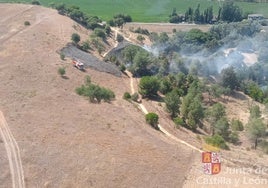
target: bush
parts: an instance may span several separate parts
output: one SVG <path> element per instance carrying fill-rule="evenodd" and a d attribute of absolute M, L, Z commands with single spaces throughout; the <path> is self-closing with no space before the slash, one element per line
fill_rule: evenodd
<path fill-rule="evenodd" d="M 64 76 L 66 72 L 64 67 L 60 67 L 58 70 L 58 74 L 62 77 Z"/>
<path fill-rule="evenodd" d="M 81 49 L 84 51 L 86 51 L 90 49 L 90 45 L 88 41 L 83 41 L 82 44 Z"/>
<path fill-rule="evenodd" d="M 38 0 L 34 0 L 30 3 L 33 5 L 41 5 L 41 4 Z"/>
<path fill-rule="evenodd" d="M 244 129 L 243 123 L 239 120 L 232 119 L 231 123 L 231 127 L 233 131 L 243 131 Z"/>
<path fill-rule="evenodd" d="M 71 40 L 76 44 L 78 44 L 80 40 L 80 35 L 76 33 L 73 33 L 71 37 Z"/>
<path fill-rule="evenodd" d="M 65 59 L 65 55 L 62 53 L 60 53 L 60 57 L 62 61 L 63 60 Z"/>
<path fill-rule="evenodd" d="M 150 97 L 148 98 L 155 96 L 157 96 L 157 92 L 159 89 L 160 85 L 157 77 L 151 76 L 145 76 L 140 79 L 139 88 L 139 90 L 140 94 L 144 97 Z"/>
<path fill-rule="evenodd" d="M 260 142 L 260 146 L 265 153 L 268 154 L 268 141 L 263 140 L 263 141 Z"/>
<path fill-rule="evenodd" d="M 99 28 L 95 28 L 94 31 L 94 35 L 103 39 L 104 41 L 106 38 L 106 33 L 104 29 Z"/>
<path fill-rule="evenodd" d="M 237 145 L 239 142 L 239 136 L 237 132 L 232 132 L 229 137 L 229 142 L 234 143 L 232 144 Z"/>
<path fill-rule="evenodd" d="M 83 96 L 88 97 L 90 102 L 95 102 L 99 103 L 103 100 L 106 102 L 110 102 L 111 100 L 115 98 L 115 94 L 109 89 L 102 87 L 99 86 L 91 83 L 91 80 L 89 76 L 88 75 L 85 79 L 85 84 L 87 85 L 83 85 L 81 86 L 76 88 L 76 90 L 75 90 L 77 94 Z"/>
<path fill-rule="evenodd" d="M 159 118 L 157 114 L 153 113 L 149 113 L 145 115 L 146 122 L 152 126 L 153 128 L 158 129 L 158 125 L 157 127 L 158 123 L 158 120 Z"/>
<path fill-rule="evenodd" d="M 206 143 L 216 147 L 218 147 L 222 149 L 226 149 L 228 150 L 229 148 L 225 141 L 220 135 L 216 134 L 210 137 L 206 137 L 205 140 Z"/>
<path fill-rule="evenodd" d="M 175 122 L 176 128 L 179 128 L 181 126 L 185 126 L 186 125 L 183 119 L 179 117 L 177 117 L 173 119 L 174 124 Z"/>
<path fill-rule="evenodd" d="M 138 41 L 142 43 L 145 39 L 142 35 L 138 35 L 137 38 Z"/>
<path fill-rule="evenodd" d="M 139 96 L 139 95 L 136 91 L 135 93 L 131 95 L 131 100 L 136 101 L 134 102 L 138 102 Z"/>
<path fill-rule="evenodd" d="M 127 100 L 131 99 L 131 96 L 129 92 L 125 92 L 123 96 L 123 99 Z"/>
<path fill-rule="evenodd" d="M 125 65 L 123 64 L 121 64 L 119 68 L 121 72 L 124 72 L 126 69 Z"/>
<path fill-rule="evenodd" d="M 118 34 L 117 35 L 116 39 L 118 42 L 122 42 L 124 39 L 124 37 L 122 35 Z"/>
<path fill-rule="evenodd" d="M 30 22 L 29 21 L 25 21 L 24 24 L 26 26 L 30 26 Z"/>

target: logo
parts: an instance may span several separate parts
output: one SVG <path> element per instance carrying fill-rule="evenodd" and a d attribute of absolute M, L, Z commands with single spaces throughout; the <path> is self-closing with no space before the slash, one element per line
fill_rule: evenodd
<path fill-rule="evenodd" d="M 221 169 L 220 156 L 220 154 L 216 152 L 202 152 L 202 159 L 203 167 L 203 171 L 205 174 L 214 175 L 220 173 Z"/>

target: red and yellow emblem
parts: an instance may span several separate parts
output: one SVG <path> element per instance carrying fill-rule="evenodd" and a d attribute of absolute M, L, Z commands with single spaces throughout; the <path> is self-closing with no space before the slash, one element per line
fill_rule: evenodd
<path fill-rule="evenodd" d="M 221 169 L 220 157 L 219 153 L 215 152 L 203 152 L 202 155 L 203 171 L 205 174 L 209 174 L 212 175 L 220 173 Z"/>

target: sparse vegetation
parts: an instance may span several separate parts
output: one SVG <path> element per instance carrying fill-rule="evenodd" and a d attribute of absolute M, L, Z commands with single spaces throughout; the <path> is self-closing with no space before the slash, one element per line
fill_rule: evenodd
<path fill-rule="evenodd" d="M 76 93 L 83 96 L 88 97 L 89 101 L 91 102 L 95 102 L 100 103 L 103 99 L 105 102 L 109 102 L 115 98 L 115 94 L 111 90 L 92 83 L 91 80 L 91 79 L 88 75 L 85 79 L 85 84 L 81 86 L 76 88 Z"/>
<path fill-rule="evenodd" d="M 73 33 L 71 37 L 71 41 L 72 40 L 74 44 L 78 45 L 78 44 L 80 41 L 80 35 L 76 33 Z"/>
<path fill-rule="evenodd" d="M 31 4 L 36 5 L 41 5 L 41 3 L 37 0 L 33 0 L 31 3 Z"/>
<path fill-rule="evenodd" d="M 229 148 L 225 141 L 220 135 L 216 134 L 210 137 L 206 137 L 205 140 L 206 143 L 216 147 L 220 147 L 219 148 L 228 150 Z"/>
<path fill-rule="evenodd" d="M 239 120 L 235 119 L 232 119 L 231 123 L 231 127 L 233 131 L 243 131 L 244 129 L 243 123 Z"/>
<path fill-rule="evenodd" d="M 25 21 L 24 24 L 26 26 L 30 26 L 31 25 L 29 21 Z"/>
<path fill-rule="evenodd" d="M 136 102 L 138 102 L 139 96 L 139 95 L 136 91 L 135 93 L 131 95 L 131 99 Z"/>
<path fill-rule="evenodd" d="M 62 78 L 66 73 L 66 71 L 64 67 L 60 67 L 59 69 L 58 67 L 58 73 Z"/>
<path fill-rule="evenodd" d="M 122 42 L 124 39 L 124 37 L 122 35 L 118 34 L 117 35 L 116 39 L 118 42 Z"/>
<path fill-rule="evenodd" d="M 158 130 L 158 120 L 159 118 L 157 114 L 153 113 L 149 113 L 145 115 L 146 122 L 149 124 L 154 128 Z"/>
<path fill-rule="evenodd" d="M 123 99 L 127 100 L 131 99 L 131 96 L 129 92 L 125 92 L 123 96 Z"/>
<path fill-rule="evenodd" d="M 60 58 L 61 60 L 65 60 L 65 54 L 64 53 L 60 53 Z"/>

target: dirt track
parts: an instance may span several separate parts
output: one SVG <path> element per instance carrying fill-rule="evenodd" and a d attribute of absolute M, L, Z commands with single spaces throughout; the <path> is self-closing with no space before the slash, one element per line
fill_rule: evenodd
<path fill-rule="evenodd" d="M 185 160 L 189 161 L 192 155 L 191 150 L 182 145 L 177 145 L 162 134 L 152 128 L 145 123 L 144 116 L 140 111 L 128 102 L 122 99 L 124 92 L 129 91 L 129 79 L 125 75 L 118 77 L 103 72 L 99 72 L 89 68 L 84 73 L 72 67 L 70 60 L 62 61 L 57 51 L 63 48 L 70 40 L 72 33 L 77 32 L 83 41 L 89 36 L 75 29 L 73 21 L 66 17 L 58 15 L 56 11 L 38 6 L 9 4 L 0 4 L 0 24 L 6 27 L 0 27 L 0 35 L 3 39 L 11 36 L 16 30 L 17 34 L 0 44 L 0 108 L 4 113 L 9 126 L 19 146 L 24 173 L 25 187 L 153 187 L 181 187 L 189 164 L 185 164 Z M 83 84 L 85 75 L 90 75 L 93 82 L 101 86 L 109 88 L 115 92 L 116 100 L 110 103 L 93 104 L 75 93 L 75 88 Z M 12 175 L 9 168 L 6 152 L 0 152 L 0 188 L 12 187 Z M 57 73 L 58 67 L 66 67 L 66 79 L 61 78 Z M 1 150 L 5 151 L 4 142 L 0 141 Z M 23 26 L 26 20 L 30 22 L 30 26 Z"/>
<path fill-rule="evenodd" d="M 11 174 L 12 178 L 12 187 L 15 188 L 24 188 L 25 186 L 24 178 L 24 174 L 23 170 L 22 163 L 20 155 L 20 150 L 16 141 L 10 130 L 2 112 L 0 110 L 0 132 L 4 142 L 8 158 L 10 169 Z"/>

